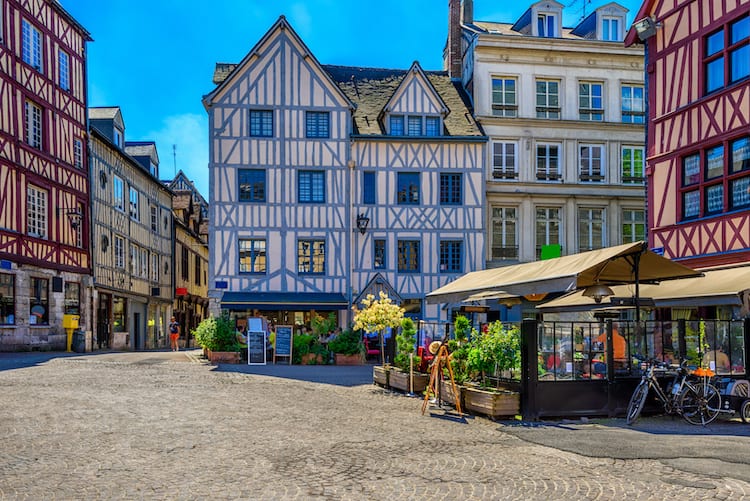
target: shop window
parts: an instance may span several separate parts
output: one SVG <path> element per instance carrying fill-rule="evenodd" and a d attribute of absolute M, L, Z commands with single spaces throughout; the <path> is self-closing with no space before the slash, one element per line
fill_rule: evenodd
<path fill-rule="evenodd" d="M 80 315 L 80 283 L 74 282 L 66 282 L 64 290 L 64 314 Z"/>
<path fill-rule="evenodd" d="M 0 325 L 11 325 L 15 324 L 15 276 L 8 274 L 0 274 Z"/>
<path fill-rule="evenodd" d="M 49 325 L 49 293 L 48 289 L 49 283 L 48 279 L 42 278 L 32 277 L 30 281 L 29 300 L 29 325 Z"/>
<path fill-rule="evenodd" d="M 113 302 L 113 332 L 121 332 L 126 330 L 126 302 L 124 298 L 120 297 L 114 297 Z"/>

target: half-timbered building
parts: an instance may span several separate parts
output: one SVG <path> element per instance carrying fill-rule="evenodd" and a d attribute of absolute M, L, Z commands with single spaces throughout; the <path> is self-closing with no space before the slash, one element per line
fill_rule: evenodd
<path fill-rule="evenodd" d="M 563 27 L 563 5 L 553 0 L 534 2 L 518 20 L 509 22 L 479 21 L 473 18 L 473 0 L 452 0 L 449 4 L 449 34 L 444 63 L 453 77 L 461 80 L 472 96 L 475 116 L 489 138 L 486 166 L 487 267 L 495 267 L 596 249 L 645 239 L 644 180 L 644 103 L 643 50 L 639 47 L 624 48 L 627 9 L 613 2 L 595 9 L 574 28 Z M 533 306 L 525 302 L 510 311 L 494 302 L 492 318 L 520 319 L 521 309 Z"/>
<path fill-rule="evenodd" d="M 750 2 L 711 0 L 697 2 L 676 0 L 667 2 L 650 0 L 644 2 L 626 39 L 626 45 L 645 45 L 648 89 L 647 188 L 649 246 L 663 251 L 664 255 L 693 267 L 703 267 L 750 262 Z"/>
<path fill-rule="evenodd" d="M 167 327 L 171 313 L 174 294 L 172 192 L 158 180 L 159 160 L 155 142 L 126 142 L 124 121 L 119 107 L 89 108 L 90 130 L 90 165 L 92 184 L 92 224 L 96 325 L 94 344 L 97 348 L 131 349 L 137 350 L 167 346 Z"/>
<path fill-rule="evenodd" d="M 337 312 L 341 325 L 352 319 L 347 312 L 366 293 L 385 289 L 414 316 L 426 320 L 446 319 L 446 311 L 423 302 L 424 295 L 464 272 L 484 266 L 484 162 L 486 139 L 473 121 L 464 91 L 443 72 L 424 71 L 416 62 L 408 71 L 321 65 L 282 16 L 239 64 L 217 64 L 213 80 L 218 86 L 203 99 L 209 115 L 210 158 L 209 163 L 209 245 L 210 249 L 209 294 L 214 309 L 234 310 L 237 316 L 261 313 L 279 324 L 309 324 L 312 312 Z"/>
<path fill-rule="evenodd" d="M 1 0 L 0 5 L 0 350 L 65 349 L 67 337 L 63 325 L 64 314 L 76 316 L 81 329 L 90 331 L 92 323 L 90 293 L 91 260 L 89 242 L 89 185 L 86 144 L 86 43 L 91 41 L 89 33 L 54 0 L 19 1 Z"/>

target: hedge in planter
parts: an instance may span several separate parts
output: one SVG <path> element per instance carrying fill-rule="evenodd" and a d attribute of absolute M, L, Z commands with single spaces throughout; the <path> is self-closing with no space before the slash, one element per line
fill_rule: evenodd
<path fill-rule="evenodd" d="M 328 343 L 328 348 L 334 355 L 336 365 L 359 365 L 363 363 L 364 359 L 364 345 L 360 333 L 348 328 Z"/>
<path fill-rule="evenodd" d="M 389 377 L 389 386 L 406 392 L 411 391 L 415 393 L 420 393 L 425 390 L 429 381 L 429 374 L 424 374 L 416 372 L 413 373 L 413 387 L 410 389 L 410 358 L 412 361 L 412 368 L 418 367 L 421 358 L 414 356 L 416 341 L 416 329 L 411 318 L 406 317 L 402 320 L 401 327 L 401 331 L 396 337 L 397 352 L 394 361 L 394 365 L 399 370 L 391 370 Z"/>
<path fill-rule="evenodd" d="M 239 344 L 237 343 L 235 326 L 233 321 L 229 318 L 228 314 L 224 314 L 219 317 L 210 317 L 203 320 L 192 332 L 197 344 L 203 347 L 209 354 L 209 360 L 218 362 L 239 360 Z M 226 353 L 232 353 L 237 355 L 229 355 Z"/>

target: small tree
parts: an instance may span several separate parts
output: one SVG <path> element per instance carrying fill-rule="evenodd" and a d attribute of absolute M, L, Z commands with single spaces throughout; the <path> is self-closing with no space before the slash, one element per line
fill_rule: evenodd
<path fill-rule="evenodd" d="M 396 337 L 397 351 L 394 361 L 395 366 L 405 371 L 410 369 L 410 356 L 415 352 L 416 336 L 416 330 L 412 318 L 404 317 L 401 323 L 401 333 Z M 417 365 L 421 362 L 418 356 L 413 363 Z"/>
<path fill-rule="evenodd" d="M 362 301 L 363 309 L 359 309 L 355 306 L 353 307 L 354 315 L 354 329 L 372 333 L 378 333 L 381 346 L 381 362 L 384 363 L 384 355 L 383 330 L 389 327 L 394 328 L 398 327 L 404 317 L 404 309 L 393 303 L 385 292 L 380 291 L 378 300 L 373 294 L 369 294 Z"/>
<path fill-rule="evenodd" d="M 210 317 L 203 320 L 196 328 L 191 331 L 197 343 L 201 346 L 209 350 L 218 352 L 229 351 L 239 351 L 239 347 L 237 342 L 234 321 L 230 319 L 228 313 L 224 313 L 219 317 Z"/>

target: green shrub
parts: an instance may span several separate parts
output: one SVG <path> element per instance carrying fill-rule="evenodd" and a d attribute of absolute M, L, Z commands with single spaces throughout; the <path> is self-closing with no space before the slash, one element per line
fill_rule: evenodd
<path fill-rule="evenodd" d="M 400 333 L 396 337 L 396 354 L 394 360 L 394 365 L 403 370 L 408 371 L 410 366 L 410 355 L 415 352 L 416 338 L 417 331 L 411 318 L 406 317 L 402 320 Z M 415 356 L 413 359 L 413 366 L 416 367 L 420 364 L 420 358 Z"/>
<path fill-rule="evenodd" d="M 210 317 L 205 319 L 194 329 L 191 332 L 195 339 L 197 344 L 209 350 L 218 352 L 231 351 L 239 351 L 239 346 L 237 342 L 235 326 L 234 321 L 230 319 L 228 314 L 226 313 L 219 317 Z"/>
<path fill-rule="evenodd" d="M 485 376 L 495 375 L 505 370 L 520 371 L 520 330 L 516 327 L 505 328 L 501 322 L 497 321 L 489 325 L 487 333 L 475 337 L 469 345 L 467 356 L 467 370 L 471 376 L 483 378 Z"/>
<path fill-rule="evenodd" d="M 302 334 L 298 334 L 293 336 L 293 353 L 292 355 L 294 364 L 300 364 L 303 356 L 311 353 L 311 349 L 315 340 L 314 335 Z"/>
<path fill-rule="evenodd" d="M 329 350 L 338 354 L 347 355 L 364 354 L 364 345 L 360 333 L 349 329 L 348 328 L 328 343 Z"/>

